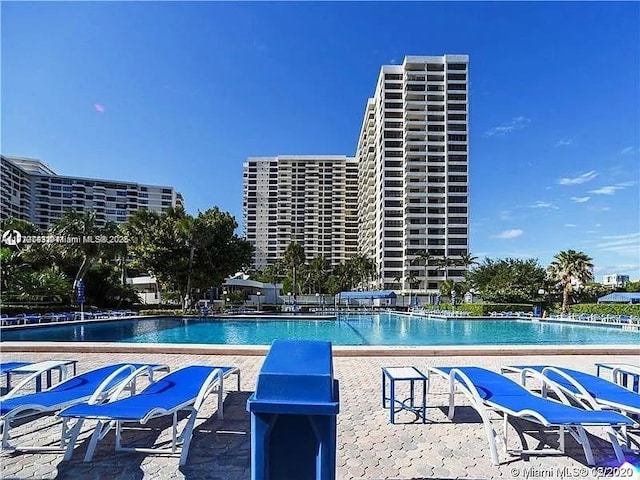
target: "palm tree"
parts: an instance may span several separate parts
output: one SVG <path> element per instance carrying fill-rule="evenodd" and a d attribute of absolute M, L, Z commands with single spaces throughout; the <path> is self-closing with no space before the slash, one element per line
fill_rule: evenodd
<path fill-rule="evenodd" d="M 448 279 L 448 267 L 453 266 L 454 262 L 452 258 L 445 256 L 447 255 L 442 255 L 441 257 L 437 258 L 437 270 L 442 270 L 444 273 L 444 281 L 446 282 Z"/>
<path fill-rule="evenodd" d="M 456 263 L 460 266 L 464 267 L 464 268 L 467 272 L 471 266 L 474 265 L 478 264 L 477 259 L 478 261 L 478 257 L 474 256 L 467 252 L 461 254 L 459 259 Z"/>
<path fill-rule="evenodd" d="M 359 283 L 362 288 L 370 288 L 370 281 L 375 273 L 376 271 L 376 266 L 374 260 L 362 254 L 357 254 L 347 261 L 353 273 L 355 283 Z"/>
<path fill-rule="evenodd" d="M 189 256 L 186 287 L 185 294 L 183 301 L 183 311 L 186 311 L 187 308 L 191 308 L 191 287 L 194 262 L 194 258 L 196 251 L 196 242 L 195 237 L 197 233 L 195 221 L 193 217 L 184 215 L 184 211 L 177 210 L 169 212 L 169 216 L 175 214 L 177 219 L 176 227 L 178 231 L 179 237 L 183 239 L 189 251 Z"/>
<path fill-rule="evenodd" d="M 276 262 L 276 263 L 266 266 L 263 272 L 266 280 L 273 285 L 274 293 L 274 297 L 276 305 L 278 304 L 277 286 L 276 287 L 277 282 L 282 276 L 283 271 L 283 267 L 280 262 Z"/>
<path fill-rule="evenodd" d="M 422 265 L 424 268 L 424 272 L 425 292 L 426 294 L 428 282 L 428 270 L 429 262 L 434 257 L 425 250 L 421 250 L 416 253 L 415 258 L 411 262 L 412 266 L 414 264 Z"/>
<path fill-rule="evenodd" d="M 401 284 L 400 286 L 400 290 L 403 291 L 404 291 L 404 284 L 402 281 L 403 279 L 403 277 L 399 275 L 395 277 L 394 276 L 393 282 L 396 284 Z M 402 282 L 402 285 L 401 283 Z"/>
<path fill-rule="evenodd" d="M 563 295 L 562 312 L 567 314 L 569 299 L 573 289 L 573 285 L 585 285 L 593 280 L 593 266 L 592 259 L 583 252 L 579 252 L 572 250 L 558 252 L 554 259 L 547 269 L 547 273 L 550 279 L 556 282 L 563 287 Z"/>
<path fill-rule="evenodd" d="M 412 294 L 411 290 L 413 290 L 415 286 L 415 285 L 419 283 L 419 281 L 415 273 L 416 272 L 411 271 L 407 274 L 406 278 L 406 282 L 408 283 L 410 290 L 410 300 L 409 304 L 412 305 Z"/>
<path fill-rule="evenodd" d="M 290 243 L 285 250 L 282 262 L 292 273 L 293 287 L 294 295 L 301 292 L 297 292 L 297 273 L 300 268 L 306 261 L 306 257 L 303 246 L 297 243 Z"/>
<path fill-rule="evenodd" d="M 117 247 L 112 244 L 95 242 L 99 236 L 115 236 L 120 232 L 115 224 L 109 223 L 102 227 L 98 225 L 95 211 L 76 212 L 72 211 L 65 211 L 61 217 L 50 228 L 51 234 L 78 239 L 76 243 L 69 243 L 61 245 L 63 254 L 68 258 L 79 258 L 81 262 L 74 279 L 73 285 L 74 293 L 80 281 L 84 279 L 86 273 L 95 260 L 113 257 Z M 91 237 L 94 241 L 86 241 Z"/>
<path fill-rule="evenodd" d="M 330 270 L 329 264 L 327 260 L 324 256 L 318 256 L 313 258 L 309 264 L 309 272 L 311 275 L 312 282 L 315 287 L 316 293 L 322 293 L 323 287 L 326 277 L 327 272 Z"/>

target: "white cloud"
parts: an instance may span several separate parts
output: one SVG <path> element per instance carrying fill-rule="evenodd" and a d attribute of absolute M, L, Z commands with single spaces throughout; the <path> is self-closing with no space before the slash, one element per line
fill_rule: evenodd
<path fill-rule="evenodd" d="M 609 185 L 611 186 L 606 186 L 593 190 L 591 190 L 587 193 L 590 193 L 600 195 L 614 195 L 616 191 L 623 190 L 625 187 L 618 185 Z"/>
<path fill-rule="evenodd" d="M 594 179 L 594 178 L 598 176 L 597 172 L 592 170 L 592 171 L 587 172 L 576 177 L 568 177 L 560 178 L 557 182 L 561 185 L 566 185 L 564 186 L 582 184 Z"/>
<path fill-rule="evenodd" d="M 493 236 L 492 238 L 503 239 L 511 239 L 516 238 L 522 235 L 523 234 L 523 230 L 519 229 L 513 229 L 509 230 L 506 230 L 498 234 Z"/>
<path fill-rule="evenodd" d="M 614 252 L 626 256 L 633 256 L 636 258 L 640 258 L 640 232 L 630 234 L 610 236 L 603 236 L 601 243 L 596 244 L 596 248 L 605 251 Z"/>
<path fill-rule="evenodd" d="M 503 210 L 499 212 L 499 216 L 500 220 L 504 221 L 508 221 L 513 219 L 512 215 L 510 210 Z"/>
<path fill-rule="evenodd" d="M 571 137 L 573 138 L 563 138 L 555 142 L 554 145 L 555 148 L 563 146 L 566 146 L 570 145 L 574 142 L 575 138 L 576 137 Z"/>
<path fill-rule="evenodd" d="M 640 264 L 617 264 L 619 265 L 597 266 L 594 267 L 594 273 L 603 275 L 616 273 L 617 274 L 624 274 L 637 275 L 640 270 Z"/>
<path fill-rule="evenodd" d="M 624 155 L 627 154 L 636 153 L 640 152 L 640 148 L 632 146 L 630 146 L 625 148 L 620 151 L 620 154 Z"/>
<path fill-rule="evenodd" d="M 587 196 L 583 197 L 571 197 L 571 201 L 572 200 L 577 203 L 584 203 L 588 201 L 591 197 Z"/>
<path fill-rule="evenodd" d="M 519 116 L 514 118 L 506 124 L 494 127 L 485 132 L 484 136 L 501 136 L 516 130 L 523 129 L 531 123 L 530 119 L 523 116 Z"/>
<path fill-rule="evenodd" d="M 572 224 L 568 223 L 563 225 L 566 227 L 571 228 L 577 227 L 577 225 L 576 224 Z"/>
<path fill-rule="evenodd" d="M 552 202 L 548 202 L 537 200 L 534 204 L 529 207 L 531 208 L 535 208 L 554 209 L 558 209 L 558 207 Z"/>

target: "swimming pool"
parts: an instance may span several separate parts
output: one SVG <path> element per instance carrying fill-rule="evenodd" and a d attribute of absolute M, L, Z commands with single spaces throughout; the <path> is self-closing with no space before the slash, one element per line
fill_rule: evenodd
<path fill-rule="evenodd" d="M 329 340 L 336 345 L 416 345 L 432 346 L 453 345 L 532 345 L 603 344 L 632 345 L 640 344 L 640 332 L 625 331 L 611 327 L 539 322 L 524 320 L 467 320 L 463 319 L 447 320 L 382 313 L 374 316 L 342 316 L 335 320 L 256 318 L 231 319 L 227 318 L 184 318 L 170 317 L 113 321 L 19 329 L 2 332 L 2 341 L 42 341 L 205 344 L 250 345 L 270 345 L 276 338 Z"/>

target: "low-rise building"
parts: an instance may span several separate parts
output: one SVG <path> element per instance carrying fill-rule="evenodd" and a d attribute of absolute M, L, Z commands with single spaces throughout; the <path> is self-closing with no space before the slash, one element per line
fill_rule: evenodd
<path fill-rule="evenodd" d="M 611 287 L 618 288 L 623 286 L 630 281 L 630 277 L 628 275 L 612 274 L 604 275 L 602 283 L 603 285 Z"/>

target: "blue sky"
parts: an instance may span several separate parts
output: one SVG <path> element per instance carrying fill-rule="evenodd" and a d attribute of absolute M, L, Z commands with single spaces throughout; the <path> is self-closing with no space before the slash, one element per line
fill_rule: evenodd
<path fill-rule="evenodd" d="M 470 54 L 470 132 L 471 252 L 481 257 L 537 257 L 544 266 L 562 249 L 581 249 L 594 258 L 598 280 L 605 273 L 625 273 L 640 279 L 640 6 L 637 2 L 437 3 L 231 3 L 1 2 L 2 51 L 1 153 L 40 158 L 60 174 L 110 178 L 171 185 L 183 193 L 190 213 L 216 205 L 242 221 L 242 164 L 248 156 L 286 154 L 354 154 L 367 97 L 372 95 L 381 64 L 400 63 L 405 55 Z"/>

